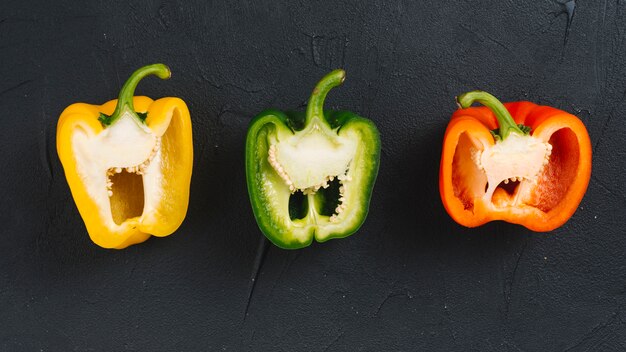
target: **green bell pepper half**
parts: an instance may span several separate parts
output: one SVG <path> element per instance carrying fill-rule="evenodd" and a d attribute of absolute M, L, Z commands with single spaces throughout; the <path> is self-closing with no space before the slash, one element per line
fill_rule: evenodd
<path fill-rule="evenodd" d="M 263 111 L 252 120 L 247 134 L 246 147 L 246 170 L 248 190 L 253 211 L 260 229 L 271 242 L 284 249 L 298 249 L 310 245 L 314 237 L 318 242 L 349 236 L 358 230 L 367 216 L 370 199 L 380 163 L 380 139 L 378 130 L 372 121 L 344 111 L 323 111 L 323 104 L 329 90 L 343 83 L 346 73 L 342 70 L 335 70 L 323 77 L 313 91 L 305 114 L 299 113 L 286 113 L 274 110 Z"/>

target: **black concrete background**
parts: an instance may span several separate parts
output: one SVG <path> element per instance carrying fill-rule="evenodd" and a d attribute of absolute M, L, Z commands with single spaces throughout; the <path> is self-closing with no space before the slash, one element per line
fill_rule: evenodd
<path fill-rule="evenodd" d="M 0 3 L 0 154 L 2 159 L 0 266 L 0 351 L 416 351 L 626 351 L 626 232 L 623 227 L 626 214 L 626 128 L 624 122 L 626 83 L 626 4 L 623 0 L 573 1 L 387 1 L 218 1 L 210 2 L 42 1 L 38 3 L 11 0 Z M 158 61 L 172 66 L 172 80 L 145 79 L 136 92 L 154 97 L 177 96 L 186 100 L 193 118 L 195 158 L 190 207 L 185 222 L 175 234 L 120 251 L 102 249 L 91 243 L 72 199 L 55 148 L 56 119 L 66 106 L 77 101 L 100 103 L 116 97 L 122 82 L 137 68 Z M 541 235 L 507 223 L 492 223 L 474 230 L 456 225 L 444 211 L 438 193 L 438 167 L 443 133 L 458 93 L 478 88 L 488 90 L 505 101 L 528 100 L 561 108 L 579 116 L 588 127 L 594 150 L 593 175 L 586 195 L 574 217 L 558 230 Z M 316 81 L 337 66 L 347 69 L 347 81 L 329 95 L 328 107 L 350 110 L 375 120 L 382 134 L 382 161 L 368 220 L 356 235 L 295 251 L 280 250 L 265 241 L 256 225 L 247 198 L 244 169 L 244 139 L 249 120 L 264 108 L 302 109 Z"/>

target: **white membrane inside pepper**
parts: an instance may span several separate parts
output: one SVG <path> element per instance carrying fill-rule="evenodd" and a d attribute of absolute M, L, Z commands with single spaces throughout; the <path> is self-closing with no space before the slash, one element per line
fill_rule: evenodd
<path fill-rule="evenodd" d="M 155 207 L 162 193 L 161 186 L 162 173 L 160 165 L 161 159 L 160 137 L 152 133 L 148 127 L 126 112 L 120 116 L 117 121 L 97 135 L 93 136 L 81 129 L 77 129 L 72 136 L 72 145 L 76 162 L 78 175 L 83 181 L 89 195 L 96 203 L 109 227 L 116 227 L 112 217 L 109 197 L 111 190 L 108 174 L 118 172 L 122 169 L 130 170 L 141 175 L 144 188 L 144 212 Z"/>
<path fill-rule="evenodd" d="M 157 137 L 144 125 L 128 113 L 124 113 L 119 119 L 97 136 L 93 142 L 92 147 L 97 148 L 92 150 L 93 154 L 98 156 L 102 163 L 115 167 L 126 167 L 138 165 L 148 158 L 156 142 Z"/>
<path fill-rule="evenodd" d="M 351 161 L 356 154 L 357 142 L 350 139 L 340 138 L 332 131 L 315 127 L 277 143 L 273 149 L 272 153 L 275 157 L 275 162 L 271 164 L 282 177 L 287 176 L 286 180 L 290 181 L 295 189 L 303 190 L 310 189 L 314 191 L 327 184 L 330 179 L 345 174 Z"/>
<path fill-rule="evenodd" d="M 488 183 L 488 188 L 485 195 L 486 200 L 491 198 L 496 188 L 501 182 L 507 183 L 511 181 L 528 182 L 535 183 L 544 166 L 548 163 L 552 148 L 550 144 L 532 136 L 528 135 L 521 135 L 516 133 L 512 133 L 503 141 L 498 141 L 492 146 L 486 146 L 484 150 L 474 150 L 472 156 L 474 163 L 482 170 L 484 170 Z"/>

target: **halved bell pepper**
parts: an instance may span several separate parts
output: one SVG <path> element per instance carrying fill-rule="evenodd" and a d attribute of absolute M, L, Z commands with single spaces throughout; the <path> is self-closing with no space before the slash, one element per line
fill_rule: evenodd
<path fill-rule="evenodd" d="M 99 106 L 77 103 L 66 108 L 61 115 L 57 127 L 57 151 L 75 202 L 93 242 L 102 247 L 120 249 L 146 240 L 152 235 L 162 237 L 173 233 L 181 224 L 187 211 L 193 156 L 192 136 L 190 115 L 186 105 L 180 98 L 164 98 L 154 101 L 147 97 L 133 95 L 138 82 L 147 75 L 156 75 L 162 79 L 169 79 L 170 69 L 160 63 L 139 68 L 128 80 L 121 89 L 118 100 L 113 100 Z"/>
<path fill-rule="evenodd" d="M 256 220 L 262 232 L 277 246 L 287 249 L 301 248 L 310 245 L 314 237 L 319 242 L 345 237 L 357 231 L 367 216 L 371 194 L 378 170 L 380 157 L 380 140 L 378 131 L 373 122 L 348 112 L 323 111 L 323 104 L 328 91 L 345 80 L 344 70 L 335 70 L 326 75 L 313 90 L 305 115 L 268 110 L 261 113 L 253 119 L 248 131 L 246 145 L 246 170 L 249 195 Z"/>
<path fill-rule="evenodd" d="M 584 195 L 590 178 L 592 161 L 591 144 L 586 128 L 577 117 L 561 110 L 528 102 L 519 102 L 503 104 L 490 94 L 474 90 L 458 97 L 459 110 L 454 113 L 445 133 L 440 169 L 440 194 L 446 210 L 455 221 L 464 226 L 475 227 L 496 219 L 522 225 L 531 230 L 540 232 L 552 230 L 562 225 L 573 215 Z M 487 107 L 470 107 L 476 101 Z"/>

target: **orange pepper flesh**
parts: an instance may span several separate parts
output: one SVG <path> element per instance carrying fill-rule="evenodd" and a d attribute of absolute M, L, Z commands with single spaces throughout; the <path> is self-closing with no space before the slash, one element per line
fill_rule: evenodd
<path fill-rule="evenodd" d="M 561 110 L 528 102 L 517 102 L 504 104 L 516 123 L 531 127 L 530 135 L 551 144 L 553 149 L 548 164 L 544 166 L 530 192 L 530 196 L 522 202 L 516 202 L 518 189 L 501 184 L 497 188 L 490 200 L 483 199 L 485 192 L 484 171 L 479 169 L 471 159 L 470 147 L 479 148 L 496 143 L 490 131 L 498 128 L 498 122 L 493 112 L 488 107 L 472 107 L 455 111 L 445 133 L 440 168 L 440 193 L 444 207 L 453 219 L 460 224 L 469 227 L 475 227 L 494 220 L 500 220 L 522 225 L 533 231 L 550 231 L 564 224 L 574 213 L 586 191 L 591 173 L 592 157 L 591 144 L 586 128 L 577 117 Z"/>

